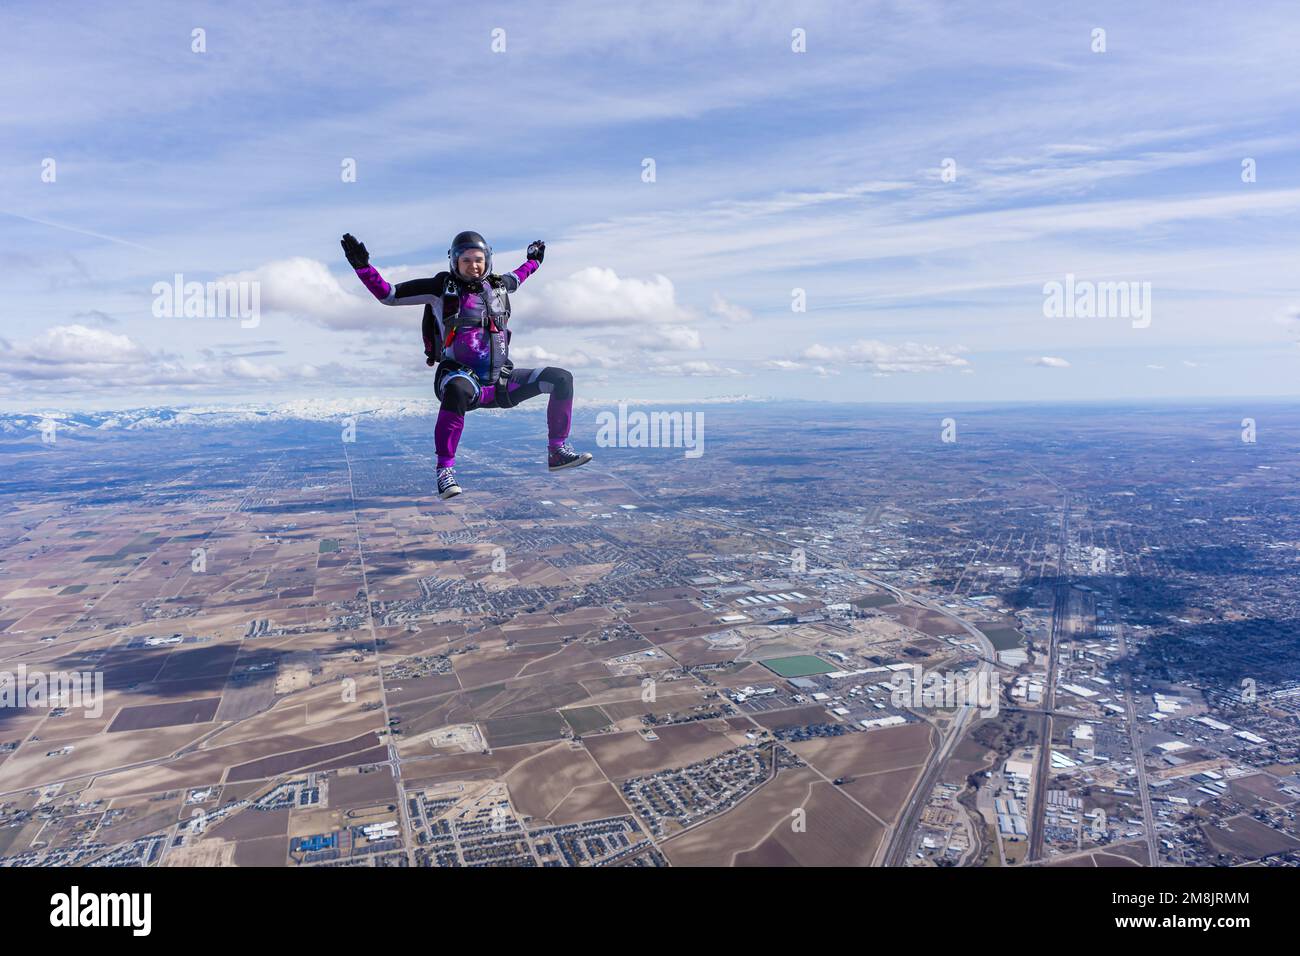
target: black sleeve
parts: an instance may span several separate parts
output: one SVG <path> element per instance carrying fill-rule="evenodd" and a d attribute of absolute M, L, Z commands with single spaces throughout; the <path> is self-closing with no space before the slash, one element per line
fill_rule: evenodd
<path fill-rule="evenodd" d="M 393 287 L 392 295 L 387 303 L 394 305 L 429 304 L 439 300 L 442 294 L 444 283 L 442 273 L 435 277 L 410 280 L 399 283 Z"/>

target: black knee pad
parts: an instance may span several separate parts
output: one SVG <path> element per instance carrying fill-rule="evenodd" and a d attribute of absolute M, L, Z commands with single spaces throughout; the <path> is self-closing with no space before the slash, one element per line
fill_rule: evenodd
<path fill-rule="evenodd" d="M 474 399 L 475 391 L 472 385 L 462 376 L 451 377 L 444 385 L 441 408 L 461 414 L 465 413 L 470 407 Z"/>
<path fill-rule="evenodd" d="M 542 380 L 552 383 L 552 394 L 558 398 L 564 399 L 573 398 L 573 378 L 571 373 L 565 369 L 553 367 L 549 367 L 538 377 Z"/>

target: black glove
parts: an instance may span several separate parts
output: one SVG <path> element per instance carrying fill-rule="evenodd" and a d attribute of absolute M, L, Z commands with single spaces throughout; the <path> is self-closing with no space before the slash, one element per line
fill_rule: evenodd
<path fill-rule="evenodd" d="M 527 248 L 526 258 L 531 261 L 535 261 L 540 264 L 543 260 L 545 251 L 545 242 L 538 240 L 531 243 Z"/>
<path fill-rule="evenodd" d="M 434 356 L 430 353 L 426 353 L 426 365 L 432 367 L 437 365 L 437 361 Z"/>
<path fill-rule="evenodd" d="M 350 265 L 355 269 L 364 269 L 370 265 L 369 255 L 365 245 L 357 240 L 350 234 L 344 234 L 341 240 L 341 246 Z"/>

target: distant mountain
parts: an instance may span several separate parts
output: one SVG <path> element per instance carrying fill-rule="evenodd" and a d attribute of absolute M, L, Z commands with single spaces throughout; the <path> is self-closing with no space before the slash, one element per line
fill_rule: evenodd
<path fill-rule="evenodd" d="M 191 426 L 224 426 L 258 422 L 289 421 L 336 421 L 351 416 L 384 419 L 436 416 L 439 406 L 437 399 L 350 398 L 346 399 L 305 399 L 286 402 L 175 407 L 165 406 L 108 411 L 50 411 L 42 413 L 0 413 L 0 434 L 24 435 L 41 430 L 44 422 L 53 421 L 57 429 L 106 431 L 117 429 L 137 430 Z M 619 404 L 654 407 L 706 405 L 764 401 L 757 396 L 739 395 L 718 398 L 671 401 L 634 399 L 617 401 L 575 400 L 575 406 L 587 408 L 614 408 Z M 511 411 L 544 412 L 546 401 L 534 400 Z"/>
<path fill-rule="evenodd" d="M 335 421 L 343 417 L 399 418 L 437 414 L 438 402 L 434 400 L 364 399 L 312 400 L 279 403 L 187 406 L 183 407 L 153 407 L 97 412 L 70 412 L 24 413 L 0 415 L 0 433 L 24 433 L 40 429 L 46 420 L 55 422 L 58 429 L 107 431 L 117 429 L 137 430 L 191 426 L 222 426 L 271 421 Z"/>

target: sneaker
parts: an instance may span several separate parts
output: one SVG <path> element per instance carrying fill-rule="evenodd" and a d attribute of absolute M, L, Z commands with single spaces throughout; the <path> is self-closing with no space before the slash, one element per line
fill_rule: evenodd
<path fill-rule="evenodd" d="M 462 490 L 456 480 L 452 468 L 437 468 L 437 481 L 439 497 L 445 499 L 460 494 Z"/>
<path fill-rule="evenodd" d="M 565 443 L 557 448 L 550 449 L 548 457 L 549 470 L 553 471 L 582 465 L 592 460 L 592 454 L 585 452 L 577 454 L 569 443 Z"/>

